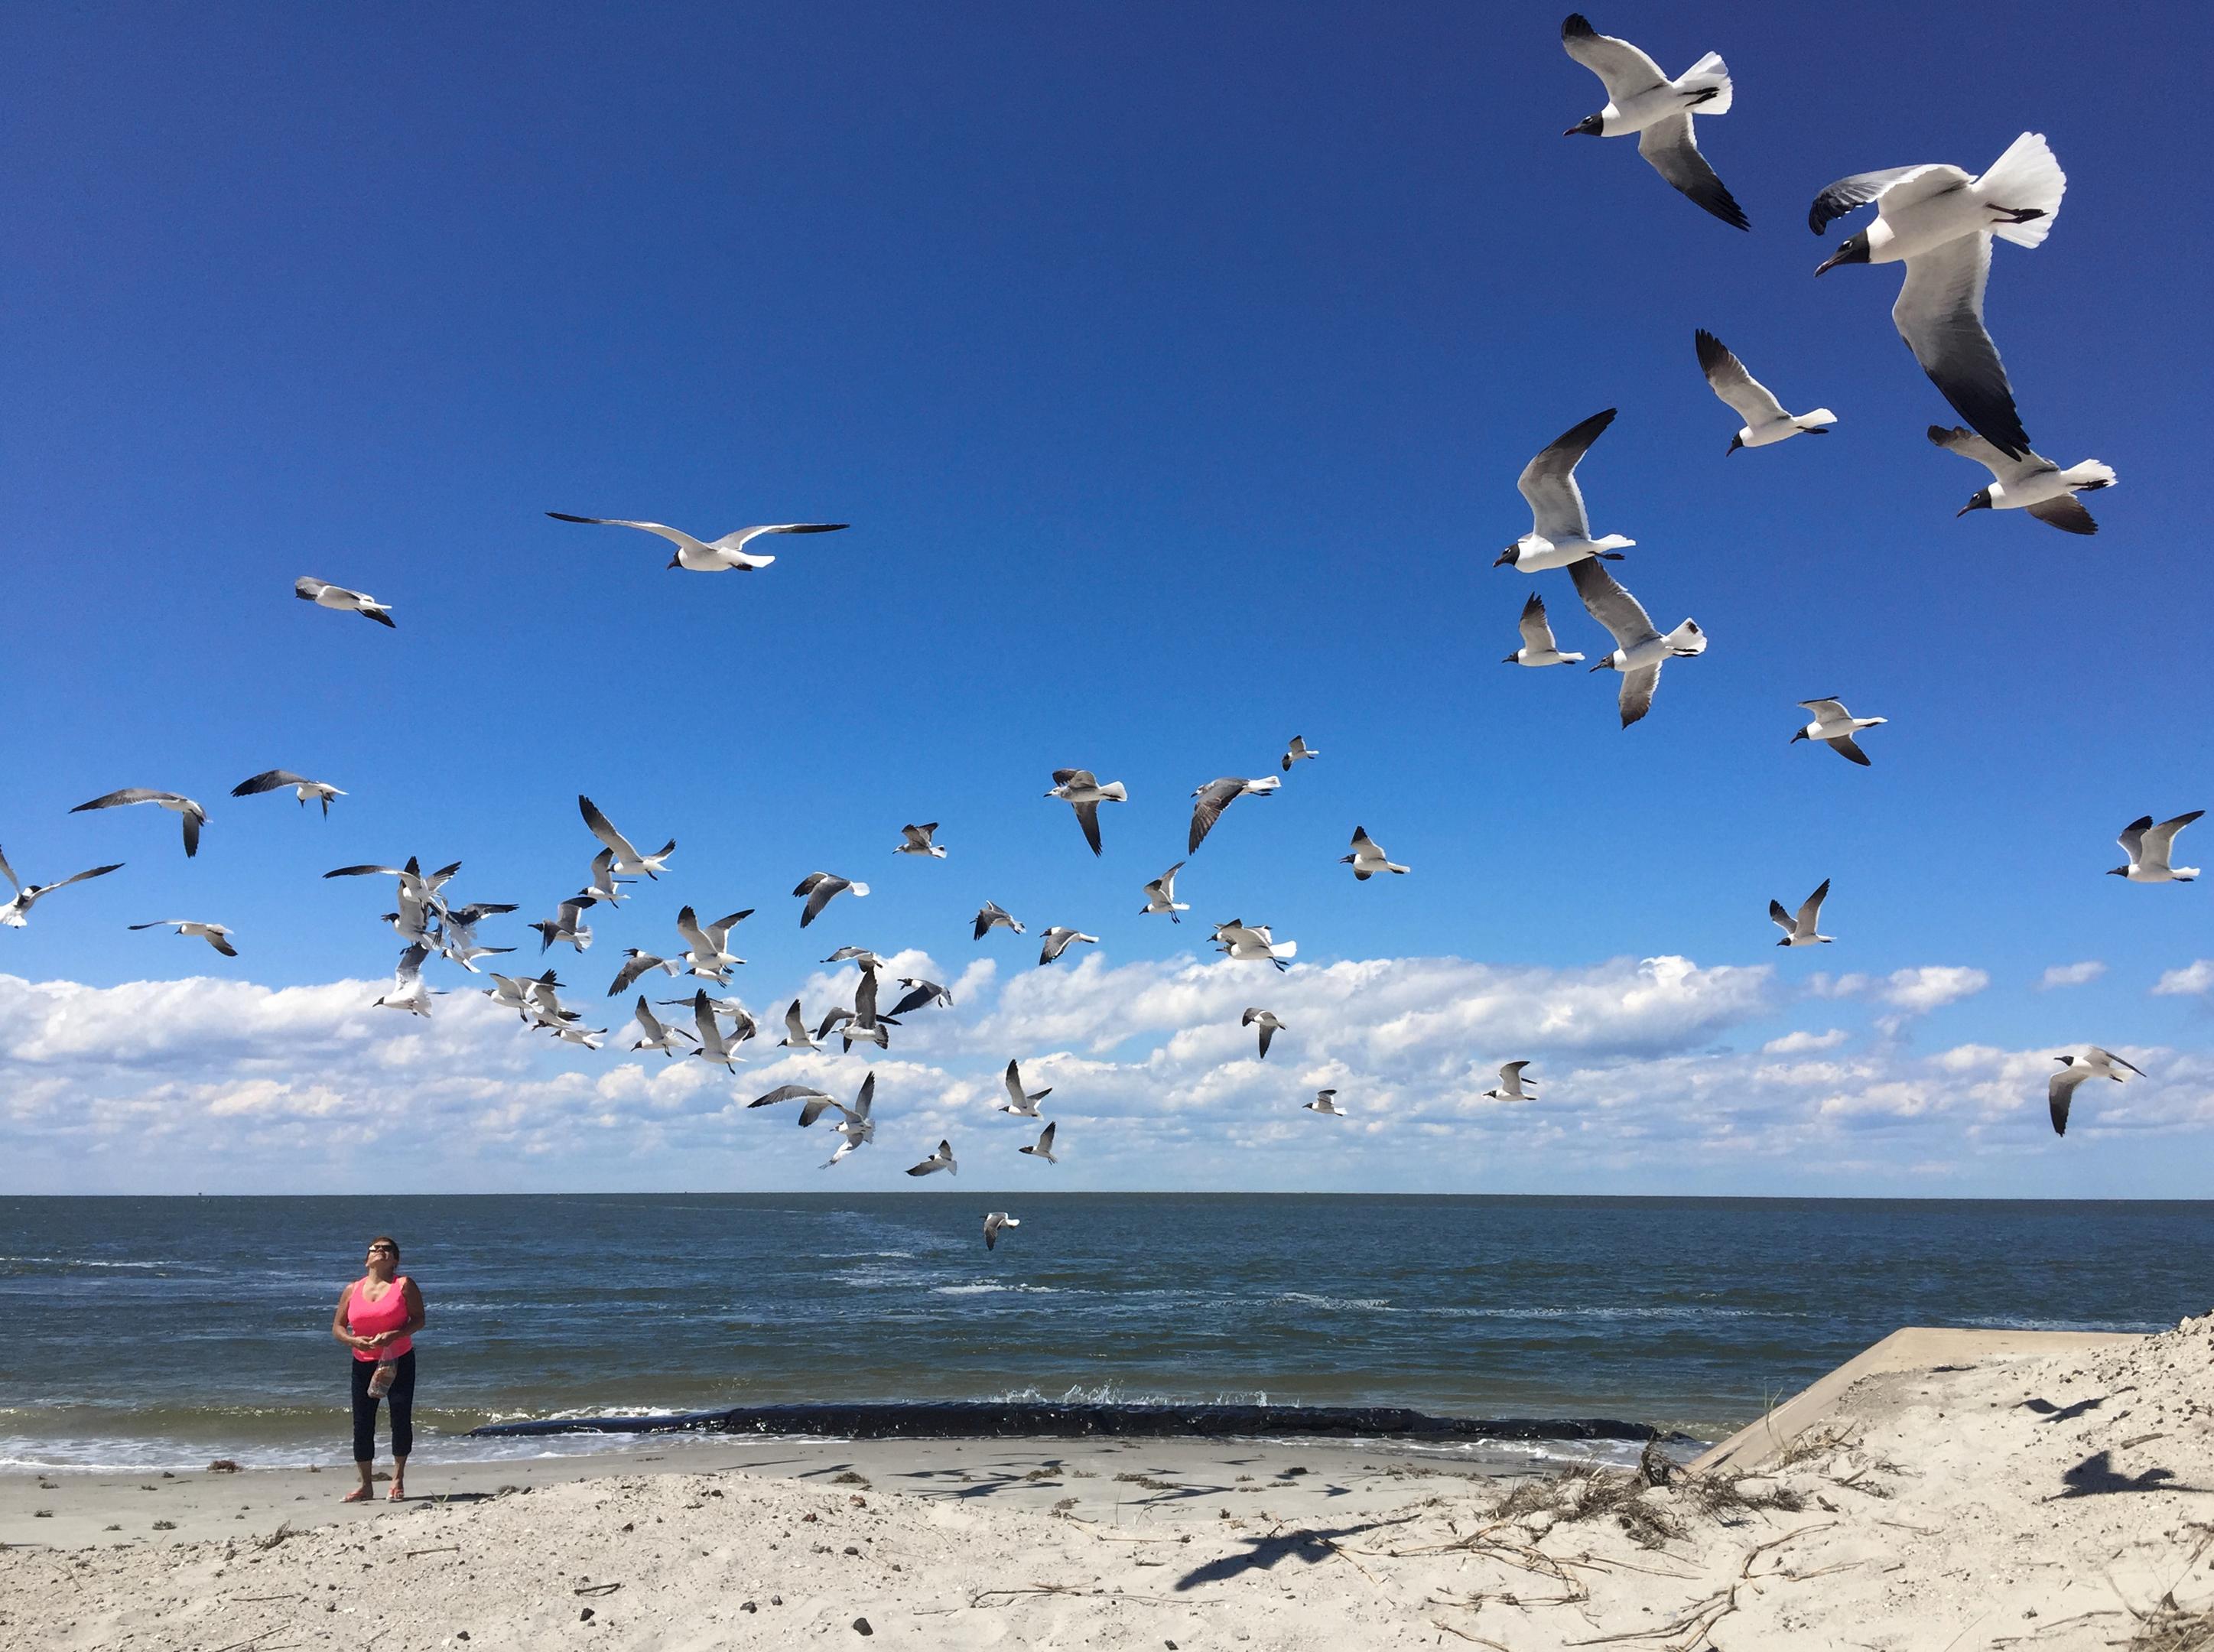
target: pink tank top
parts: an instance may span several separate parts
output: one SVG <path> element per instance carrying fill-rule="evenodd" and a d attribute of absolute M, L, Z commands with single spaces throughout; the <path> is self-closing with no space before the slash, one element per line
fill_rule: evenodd
<path fill-rule="evenodd" d="M 350 1332 L 358 1336 L 372 1336 L 381 1332 L 398 1331 L 410 1318 L 406 1299 L 406 1276 L 396 1276 L 388 1288 L 373 1302 L 363 1292 L 366 1281 L 358 1281 L 350 1288 L 346 1320 Z M 375 1352 L 356 1349 L 352 1353 L 355 1361 L 366 1362 L 396 1359 L 412 1349 L 412 1337 L 401 1336 L 381 1345 Z"/>

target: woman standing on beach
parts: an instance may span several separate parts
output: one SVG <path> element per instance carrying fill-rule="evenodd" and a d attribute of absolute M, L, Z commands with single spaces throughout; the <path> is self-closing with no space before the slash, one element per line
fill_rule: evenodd
<path fill-rule="evenodd" d="M 332 1335 L 352 1350 L 351 1378 L 354 1455 L 360 1483 L 344 1500 L 362 1502 L 371 1496 L 375 1422 L 380 1393 L 388 1400 L 394 1468 L 388 1500 L 404 1500 L 404 1471 L 412 1445 L 412 1404 L 416 1372 L 411 1336 L 426 1323 L 423 1302 L 414 1281 L 399 1273 L 399 1246 L 390 1235 L 379 1235 L 368 1245 L 365 1276 L 345 1288 L 332 1321 Z M 382 1383 L 376 1379 L 388 1364 L 391 1373 Z"/>

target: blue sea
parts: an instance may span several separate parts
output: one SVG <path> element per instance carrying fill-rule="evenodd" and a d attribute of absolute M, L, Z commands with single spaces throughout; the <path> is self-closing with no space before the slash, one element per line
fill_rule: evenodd
<path fill-rule="evenodd" d="M 1014 1398 L 1404 1406 L 1451 1417 L 1618 1417 L 1717 1439 L 1901 1325 L 2154 1331 L 2207 1308 L 2214 1294 L 2214 1204 L 1230 1195 L 1003 1195 L 961 1189 L 897 1195 L 0 1199 L 0 1470 L 336 1462 L 346 1457 L 346 1353 L 327 1336 L 330 1315 L 373 1233 L 396 1233 L 430 1317 L 419 1341 L 418 1453 L 431 1460 L 608 1447 L 626 1438 L 465 1439 L 479 1423 L 552 1416 L 608 1416 L 768 1404 Z M 980 1220 L 988 1209 L 1010 1208 L 1023 1224 L 987 1252 Z"/>

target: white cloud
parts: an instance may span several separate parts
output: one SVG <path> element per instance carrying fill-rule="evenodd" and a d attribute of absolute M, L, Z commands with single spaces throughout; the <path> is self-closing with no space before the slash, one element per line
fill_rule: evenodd
<path fill-rule="evenodd" d="M 1963 966 L 1925 966 L 1892 972 L 1878 995 L 1882 1001 L 1912 1014 L 1923 1014 L 1981 992 L 1989 985 L 1990 976 L 1984 970 Z"/>
<path fill-rule="evenodd" d="M 2198 959 L 2188 966 L 2164 972 L 2151 990 L 2154 995 L 2189 995 L 2204 994 L 2214 990 L 2214 959 Z"/>
<path fill-rule="evenodd" d="M 2050 966 L 2043 973 L 2038 983 L 2040 990 L 2083 985 L 2098 980 L 2107 973 L 2107 965 L 2101 960 L 2088 960 L 2069 964 Z"/>
<path fill-rule="evenodd" d="M 1762 1054 L 1774 1055 L 1815 1053 L 1837 1048 L 1846 1041 L 1849 1035 L 1842 1029 L 1831 1029 L 1820 1034 L 1803 1030 L 1795 1031 L 1770 1041 L 1762 1046 Z"/>

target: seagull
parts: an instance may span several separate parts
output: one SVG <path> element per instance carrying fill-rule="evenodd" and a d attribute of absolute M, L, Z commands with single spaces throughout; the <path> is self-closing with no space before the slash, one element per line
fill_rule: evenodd
<path fill-rule="evenodd" d="M 1658 633 L 1642 605 L 1595 561 L 1581 561 L 1570 566 L 1571 578 L 1587 609 L 1613 636 L 1618 647 L 1592 670 L 1612 670 L 1623 674 L 1618 699 L 1623 728 L 1642 719 L 1649 711 L 1662 664 L 1670 658 L 1696 656 L 1706 649 L 1708 639 L 1695 621 L 1688 618 L 1666 636 Z"/>
<path fill-rule="evenodd" d="M 757 1036 L 760 1031 L 758 1022 L 739 1000 L 710 996 L 707 1000 L 709 1006 L 718 1015 L 731 1017 L 733 1023 L 728 1041 L 733 1047 Z M 664 1006 L 696 1006 L 694 1000 L 680 998 L 658 1001 Z"/>
<path fill-rule="evenodd" d="M 1599 34 L 1581 14 L 1571 14 L 1562 25 L 1563 45 L 1569 56 L 1601 78 L 1610 100 L 1604 109 L 1568 129 L 1563 135 L 1618 136 L 1638 133 L 1640 154 L 1665 180 L 1697 205 L 1734 228 L 1749 229 L 1749 220 L 1698 150 L 1691 116 L 1723 114 L 1732 107 L 1733 89 L 1727 66 L 1720 56 L 1710 52 L 1672 81 L 1642 50 L 1615 37 Z"/>
<path fill-rule="evenodd" d="M 1574 473 L 1581 459 L 1616 417 L 1616 410 L 1610 407 L 1572 427 L 1535 456 L 1523 470 L 1516 485 L 1532 511 L 1533 529 L 1506 548 L 1492 566 L 1509 565 L 1528 572 L 1575 565 L 1593 557 L 1620 560 L 1620 552 L 1636 544 L 1634 540 L 1612 533 L 1595 541 L 1591 535 L 1588 516 Z"/>
<path fill-rule="evenodd" d="M 472 974 L 480 973 L 475 967 L 474 960 L 485 957 L 511 953 L 516 948 L 505 946 L 496 947 L 474 945 L 473 938 L 467 935 L 455 936 L 442 927 L 435 939 L 437 950 L 450 961 Z"/>
<path fill-rule="evenodd" d="M 123 863 L 115 863 L 88 869 L 50 884 L 25 884 L 16 877 L 3 854 L 0 854 L 0 875 L 4 875 L 17 893 L 0 908 L 0 925 L 20 928 L 27 927 L 28 915 L 38 899 L 55 890 L 119 870 Z"/>
<path fill-rule="evenodd" d="M 2088 1046 L 2083 1056 L 2064 1055 L 2052 1058 L 2062 1063 L 2062 1070 L 2052 1075 L 2047 1087 L 2051 1118 L 2056 1135 L 2064 1135 L 2072 1098 L 2077 1087 L 2087 1080 L 2103 1077 L 2117 1082 L 2125 1082 L 2121 1068 L 2142 1077 L 2144 1074 L 2128 1062 L 2097 1046 Z"/>
<path fill-rule="evenodd" d="M 941 1170 L 957 1174 L 957 1166 L 949 1141 L 941 1140 L 933 1153 L 919 1164 L 909 1168 L 906 1173 L 912 1177 L 925 1176 Z"/>
<path fill-rule="evenodd" d="M 895 854 L 927 856 L 942 860 L 947 855 L 945 848 L 933 843 L 933 836 L 939 823 L 933 822 L 919 824 L 909 823 L 902 827 L 902 842 L 896 847 Z"/>
<path fill-rule="evenodd" d="M 568 942 L 579 954 L 590 946 L 593 935 L 591 926 L 579 922 L 582 912 L 595 902 L 589 897 L 573 897 L 560 903 L 555 919 L 535 922 L 529 926 L 541 936 L 541 954 L 557 942 Z"/>
<path fill-rule="evenodd" d="M 1549 622 L 1542 597 L 1533 590 L 1528 597 L 1518 624 L 1524 645 L 1501 662 L 1534 668 L 1581 662 L 1586 657 L 1581 652 L 1561 652 Z"/>
<path fill-rule="evenodd" d="M 1275 775 L 1256 780 L 1226 777 L 1212 780 L 1192 792 L 1196 801 L 1190 829 L 1187 854 L 1195 853 L 1230 803 L 1245 795 L 1263 795 L 1279 789 L 1282 781 Z"/>
<path fill-rule="evenodd" d="M 1283 1030 L 1283 1024 L 1272 1012 L 1249 1006 L 1244 1011 L 1240 1023 L 1241 1027 L 1251 1025 L 1258 1027 L 1258 1059 L 1265 1059 L 1274 1034 Z"/>
<path fill-rule="evenodd" d="M 353 612 L 390 628 L 397 628 L 388 612 L 388 606 L 360 591 L 350 590 L 309 577 L 302 577 L 295 581 L 296 597 L 330 609 Z"/>
<path fill-rule="evenodd" d="M 911 1010 L 933 1005 L 951 1007 L 952 1001 L 949 991 L 942 985 L 920 978 L 901 977 L 898 983 L 911 989 L 886 1013 L 888 1018 L 896 1018 Z"/>
<path fill-rule="evenodd" d="M 1043 967 L 1059 958 L 1068 946 L 1077 943 L 1097 944 L 1098 937 L 1062 926 L 1052 926 L 1044 932 L 1038 967 Z"/>
<path fill-rule="evenodd" d="M 678 960 L 656 957 L 636 948 L 625 950 L 625 962 L 606 993 L 609 997 L 619 995 L 631 988 L 645 975 L 658 970 L 673 977 L 679 973 Z"/>
<path fill-rule="evenodd" d="M 615 851 L 603 847 L 590 863 L 591 880 L 579 893 L 611 905 L 630 897 L 623 892 L 632 880 L 615 878 L 613 870 Z"/>
<path fill-rule="evenodd" d="M 768 566 L 776 560 L 774 556 L 748 554 L 743 548 L 753 538 L 773 534 L 812 534 L 844 530 L 849 523 L 792 523 L 750 527 L 732 531 L 713 541 L 704 542 L 678 529 L 652 522 L 596 518 L 548 511 L 546 514 L 554 519 L 590 525 L 613 525 L 647 531 L 671 542 L 677 549 L 666 566 L 700 572 L 755 571 Z"/>
<path fill-rule="evenodd" d="M 725 1066 L 727 1070 L 735 1072 L 734 1063 L 739 1059 L 736 1047 L 742 1040 L 735 1036 L 726 1038 L 718 1020 L 715 1008 L 705 989 L 700 988 L 693 1000 L 694 1019 L 700 1045 L 693 1053 L 708 1062 Z"/>
<path fill-rule="evenodd" d="M 1052 1093 L 1051 1086 L 1034 1092 L 1025 1092 L 1019 1073 L 1018 1060 L 1010 1060 L 1004 1075 L 1004 1083 L 1011 1098 L 1009 1103 L 1000 1104 L 997 1109 L 1020 1117 L 1040 1117 L 1037 1104 Z"/>
<path fill-rule="evenodd" d="M 2171 865 L 2174 841 L 2181 829 L 2201 817 L 2205 811 L 2193 811 L 2156 825 L 2147 814 L 2125 827 L 2118 840 L 2128 858 L 2128 865 L 2109 870 L 2108 875 L 2121 876 L 2132 882 L 2150 884 L 2174 881 L 2194 881 L 2199 874 L 2199 868 Z"/>
<path fill-rule="evenodd" d="M 173 928 L 179 935 L 203 939 L 225 958 L 235 958 L 238 953 L 229 939 L 231 932 L 223 924 L 180 920 L 165 920 L 127 926 L 132 932 L 164 927 Z"/>
<path fill-rule="evenodd" d="M 554 970 L 549 969 L 540 977 L 511 977 L 495 972 L 487 972 L 495 985 L 481 990 L 501 1007 L 512 1009 L 527 1020 L 538 1021 L 549 1017 L 558 1018 L 560 1012 L 556 990 L 560 984 Z"/>
<path fill-rule="evenodd" d="M 640 994 L 634 1006 L 634 1016 L 645 1036 L 630 1048 L 634 1051 L 657 1050 L 668 1056 L 682 1052 L 682 1047 L 678 1041 L 688 1037 L 680 1028 L 663 1022 L 654 1014 L 644 995 Z"/>
<path fill-rule="evenodd" d="M 889 1026 L 897 1024 L 889 1016 L 879 1016 L 878 1010 L 878 979 L 873 970 L 864 970 L 856 986 L 854 1008 L 839 1029 L 844 1049 L 849 1052 L 854 1042 L 871 1043 L 882 1049 L 889 1049 Z"/>
<path fill-rule="evenodd" d="M 1275 943 L 1269 926 L 1245 926 L 1235 919 L 1215 927 L 1213 938 L 1227 957 L 1238 961 L 1269 961 L 1281 971 L 1289 969 L 1288 960 L 1296 955 L 1296 942 Z"/>
<path fill-rule="evenodd" d="M 430 953 L 427 946 L 419 941 L 403 951 L 396 966 L 393 987 L 374 1001 L 373 1006 L 391 1007 L 427 1018 L 431 1012 L 431 992 L 425 988 L 420 978 L 421 967 Z"/>
<path fill-rule="evenodd" d="M 579 794 L 578 802 L 581 816 L 592 835 L 614 853 L 611 873 L 633 878 L 641 875 L 656 879 L 676 845 L 674 837 L 651 855 L 642 855 L 615 827 L 587 796 Z"/>
<path fill-rule="evenodd" d="M 334 869 L 322 875 L 325 879 L 369 875 L 392 876 L 400 880 L 400 890 L 403 897 L 411 898 L 425 905 L 443 904 L 437 901 L 438 891 L 459 871 L 462 862 L 456 861 L 425 876 L 420 871 L 418 857 L 411 856 L 404 866 L 397 868 L 381 865 L 357 865 Z M 512 906 L 502 909 L 513 911 Z"/>
<path fill-rule="evenodd" d="M 983 1225 L 983 1238 L 988 1251 L 995 1247 L 998 1237 L 1001 1230 L 1020 1227 L 1019 1220 L 1004 1212 L 994 1211 L 985 1215 Z"/>
<path fill-rule="evenodd" d="M 1098 817 L 1098 805 L 1103 801 L 1126 802 L 1127 795 L 1123 782 L 1116 781 L 1100 786 L 1092 770 L 1062 769 L 1053 772 L 1054 787 L 1043 795 L 1071 803 L 1087 841 L 1096 857 L 1103 852 Z"/>
<path fill-rule="evenodd" d="M 974 938 L 981 941 L 994 927 L 1004 927 L 1018 934 L 1024 933 L 1024 926 L 993 902 L 988 900 L 976 915 Z"/>
<path fill-rule="evenodd" d="M 204 808 L 193 799 L 174 792 L 131 786 L 113 792 L 76 806 L 69 812 L 80 812 L 132 805 L 151 803 L 180 816 L 185 851 L 188 858 L 196 855 L 200 833 L 206 817 Z"/>
<path fill-rule="evenodd" d="M 2090 459 L 2064 470 L 2029 450 L 2016 459 L 1968 429 L 1930 425 L 1926 432 L 1932 444 L 1979 462 L 1993 474 L 1993 484 L 1977 492 L 1956 514 L 1956 517 L 1975 510 L 2023 508 L 2036 519 L 2066 532 L 2087 535 L 2097 533 L 2097 523 L 2076 496 L 2078 492 L 2095 491 L 2113 485 L 2117 479 L 2112 467 Z"/>
<path fill-rule="evenodd" d="M 1838 700 L 1826 698 L 1797 703 L 1815 713 L 1813 721 L 1795 732 L 1788 744 L 1801 740 L 1821 740 L 1842 756 L 1862 767 L 1873 766 L 1852 737 L 1862 729 L 1883 725 L 1887 719 L 1881 718 L 1854 718 Z"/>
<path fill-rule="evenodd" d="M 1144 885 L 1147 904 L 1141 910 L 1140 915 L 1166 914 L 1171 916 L 1172 923 L 1180 923 L 1179 913 L 1190 909 L 1189 903 L 1178 902 L 1174 898 L 1175 877 L 1187 862 L 1180 860 L 1162 875 Z"/>
<path fill-rule="evenodd" d="M 1791 947 L 1832 943 L 1835 938 L 1818 933 L 1820 909 L 1830 891 L 1831 881 L 1826 878 L 1801 905 L 1794 917 L 1777 901 L 1771 900 L 1769 911 L 1771 921 L 1783 931 L 1783 938 L 1777 945 Z"/>
<path fill-rule="evenodd" d="M 291 786 L 295 790 L 297 799 L 302 806 L 312 797 L 319 798 L 324 817 L 327 817 L 332 798 L 346 794 L 343 789 L 282 769 L 272 769 L 249 778 L 234 787 L 230 794 L 235 798 L 261 794 Z"/>
<path fill-rule="evenodd" d="M 729 969 L 743 964 L 747 961 L 731 953 L 727 946 L 730 931 L 751 914 L 751 908 L 733 913 L 704 926 L 700 925 L 694 908 L 688 904 L 680 909 L 675 922 L 688 947 L 683 957 L 690 974 L 719 982 L 727 981 Z"/>
<path fill-rule="evenodd" d="M 827 872 L 816 872 L 809 874 L 792 891 L 794 896 L 807 896 L 807 901 L 800 919 L 800 927 L 805 928 L 819 915 L 829 901 L 841 892 L 849 890 L 857 897 L 865 897 L 871 892 L 866 884 L 852 881 Z"/>
<path fill-rule="evenodd" d="M 1292 738 L 1281 761 L 1281 770 L 1287 774 L 1295 762 L 1317 758 L 1320 756 L 1318 750 L 1309 747 L 1300 736 L 1295 735 Z"/>
<path fill-rule="evenodd" d="M 578 1044 L 594 1050 L 600 1049 L 607 1029 L 588 1030 L 572 1022 L 548 1029 L 557 1039 Z"/>
<path fill-rule="evenodd" d="M 1499 1083 L 1496 1088 L 1483 1092 L 1485 1098 L 1514 1101 L 1536 1100 L 1534 1092 L 1526 1088 L 1523 1077 L 1524 1071 L 1532 1062 L 1528 1060 L 1518 1060 L 1504 1064 L 1499 1070 Z"/>
<path fill-rule="evenodd" d="M 869 948 L 845 945 L 822 961 L 827 964 L 850 961 L 854 962 L 863 970 L 873 972 L 884 968 L 884 960 Z"/>
<path fill-rule="evenodd" d="M 792 1100 L 830 1102 L 832 1098 L 825 1092 L 804 1084 L 789 1083 L 779 1086 L 748 1103 L 748 1108 L 759 1108 Z"/>
<path fill-rule="evenodd" d="M 1357 825 L 1351 841 L 1352 853 L 1341 859 L 1341 864 L 1353 865 L 1356 880 L 1365 881 L 1381 871 L 1404 875 L 1410 870 L 1407 866 L 1391 861 L 1382 849 L 1368 836 L 1364 828 Z"/>
<path fill-rule="evenodd" d="M 1336 1105 L 1334 1098 L 1337 1092 L 1334 1089 L 1324 1089 L 1318 1092 L 1316 1098 L 1304 1104 L 1305 1109 L 1333 1117 L 1346 1117 L 1343 1111 Z"/>
<path fill-rule="evenodd" d="M 2067 183 L 2042 134 L 2024 132 L 1980 178 L 1948 165 L 1919 165 L 1854 175 L 1829 185 L 1813 202 L 1807 222 L 1819 236 L 1831 221 L 1872 200 L 1877 213 L 1872 224 L 1849 237 L 1814 272 L 1818 275 L 1840 265 L 1905 261 L 1907 269 L 1892 319 L 1929 377 L 1970 425 L 2009 457 L 2027 457 L 2030 450 L 2002 360 L 1984 325 L 1983 307 L 1994 235 L 2025 248 L 2038 247 L 2049 233 Z"/>
<path fill-rule="evenodd" d="M 1751 376 L 1737 357 L 1714 335 L 1702 329 L 1695 331 L 1695 345 L 1700 366 L 1713 393 L 1746 422 L 1733 437 L 1726 456 L 1743 447 L 1759 447 L 1777 444 L 1799 433 L 1826 433 L 1837 417 L 1825 407 L 1798 416 L 1788 413 L 1768 389 Z"/>
<path fill-rule="evenodd" d="M 1047 1123 L 1036 1143 L 1021 1146 L 1018 1150 L 1022 1153 L 1037 1157 L 1049 1164 L 1057 1164 L 1058 1160 L 1052 1151 L 1058 1123 Z"/>
<path fill-rule="evenodd" d="M 800 1000 L 796 997 L 788 1007 L 784 1019 L 788 1035 L 779 1042 L 779 1048 L 792 1048 L 821 1054 L 821 1047 L 815 1036 L 810 1036 L 802 1018 Z"/>
<path fill-rule="evenodd" d="M 872 1116 L 876 1075 L 872 1072 L 865 1076 L 855 1101 L 851 1106 L 821 1094 L 804 1099 L 798 1122 L 803 1127 L 810 1127 L 827 1110 L 835 1109 L 842 1117 L 831 1129 L 842 1138 L 841 1145 L 820 1168 L 830 1168 L 859 1147 L 874 1140 L 875 1128 Z"/>

